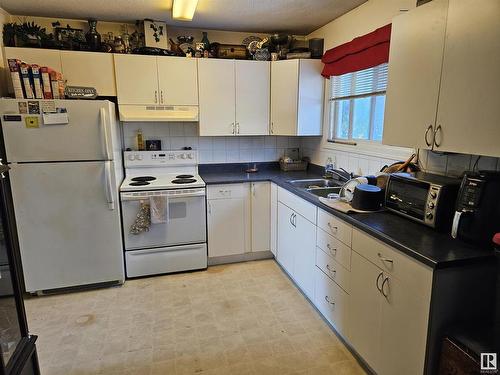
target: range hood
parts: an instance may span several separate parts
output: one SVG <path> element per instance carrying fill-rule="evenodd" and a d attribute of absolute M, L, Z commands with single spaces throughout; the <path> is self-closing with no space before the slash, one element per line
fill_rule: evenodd
<path fill-rule="evenodd" d="M 198 106 L 178 106 L 156 105 L 123 105 L 119 105 L 119 115 L 120 121 L 130 121 L 173 122 L 198 122 Z"/>

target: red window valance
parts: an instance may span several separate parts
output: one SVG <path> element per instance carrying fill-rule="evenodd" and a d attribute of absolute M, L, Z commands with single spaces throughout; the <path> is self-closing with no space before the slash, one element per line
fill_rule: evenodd
<path fill-rule="evenodd" d="M 322 58 L 322 62 L 325 64 L 322 73 L 324 77 L 328 78 L 335 75 L 340 75 L 373 67 L 388 62 L 389 56 L 389 49 L 391 30 L 391 23 L 368 34 L 356 38 L 351 41 L 326 51 Z"/>

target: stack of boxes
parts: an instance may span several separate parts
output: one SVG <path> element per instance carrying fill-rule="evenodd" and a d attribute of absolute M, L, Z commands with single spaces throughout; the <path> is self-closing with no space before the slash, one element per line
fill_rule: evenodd
<path fill-rule="evenodd" d="M 62 74 L 48 67 L 41 67 L 36 64 L 29 64 L 16 59 L 8 59 L 8 64 L 11 76 L 16 99 L 63 99 L 64 95 L 65 83 Z"/>

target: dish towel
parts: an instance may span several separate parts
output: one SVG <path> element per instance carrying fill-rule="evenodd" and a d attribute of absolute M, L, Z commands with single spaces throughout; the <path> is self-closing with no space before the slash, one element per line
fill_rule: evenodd
<path fill-rule="evenodd" d="M 139 210 L 136 215 L 136 219 L 131 226 L 129 232 L 130 234 L 137 235 L 149 231 L 151 223 L 150 204 L 146 201 L 141 201 L 140 204 Z"/>
<path fill-rule="evenodd" d="M 382 209 L 375 211 L 366 211 L 353 208 L 350 204 L 342 200 L 338 199 L 330 199 L 322 197 L 319 198 L 319 199 L 321 203 L 322 203 L 332 208 L 341 212 L 348 213 L 354 212 L 357 213 L 370 213 L 382 211 Z"/>
<path fill-rule="evenodd" d="M 168 196 L 164 195 L 160 195 L 156 196 L 150 196 L 150 208 L 151 224 L 158 224 L 167 223 L 168 219 Z"/>

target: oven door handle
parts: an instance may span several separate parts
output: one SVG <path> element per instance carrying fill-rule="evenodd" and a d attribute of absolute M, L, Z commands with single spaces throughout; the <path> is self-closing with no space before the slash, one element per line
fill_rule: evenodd
<path fill-rule="evenodd" d="M 163 196 L 161 195 L 150 194 L 140 195 L 134 195 L 127 193 L 122 193 L 121 196 L 121 200 L 124 201 L 137 201 L 149 199 L 150 197 L 159 196 Z M 180 194 L 166 194 L 169 200 L 176 199 L 191 197 L 203 197 L 206 195 L 204 191 L 199 191 L 201 192 L 184 193 Z"/>
<path fill-rule="evenodd" d="M 127 253 L 130 256 L 138 256 L 146 254 L 163 253 L 171 251 L 185 250 L 192 249 L 199 249 L 203 247 L 203 244 L 202 244 L 196 243 L 198 244 L 181 245 L 175 246 L 171 246 L 156 248 L 148 249 L 132 250 L 128 250 Z"/>

